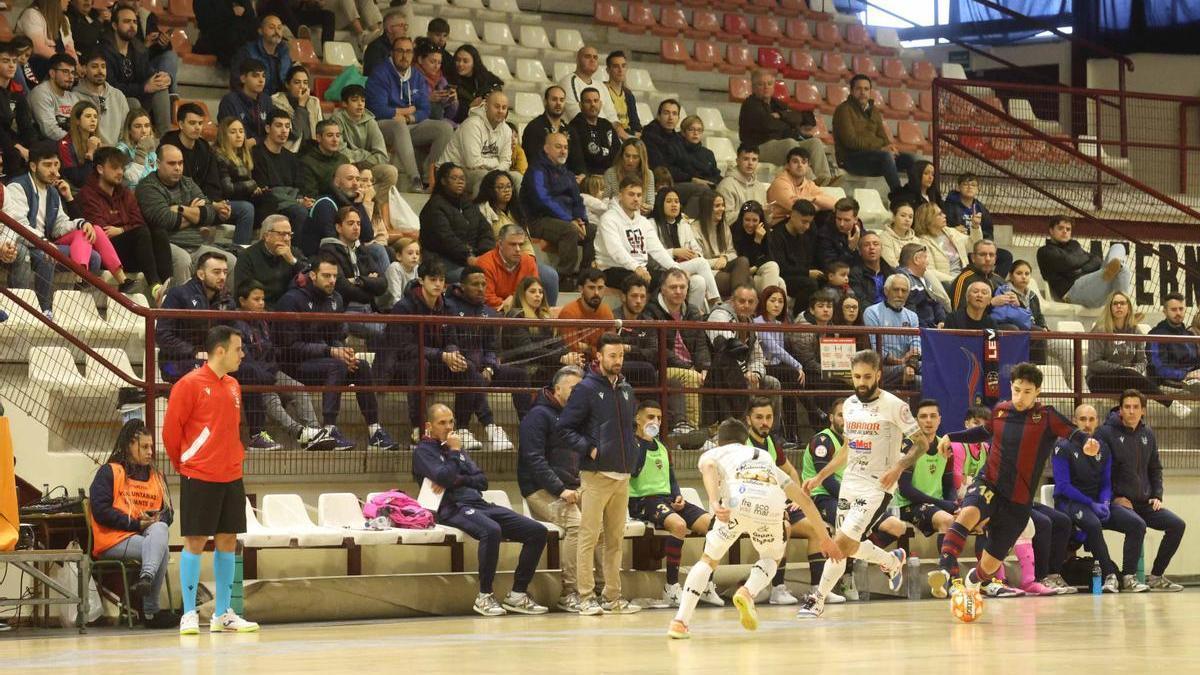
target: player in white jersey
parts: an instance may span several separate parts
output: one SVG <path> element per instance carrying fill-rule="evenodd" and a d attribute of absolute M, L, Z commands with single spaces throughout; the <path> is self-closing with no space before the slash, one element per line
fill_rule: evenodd
<path fill-rule="evenodd" d="M 675 639 L 690 638 L 688 624 L 714 570 L 729 548 L 744 534 L 748 535 L 760 557 L 745 582 L 734 595 L 733 601 L 739 612 L 741 625 L 748 630 L 755 630 L 758 624 L 753 598 L 768 586 L 785 551 L 784 512 L 788 499 L 801 508 L 810 522 L 821 523 L 820 514 L 810 497 L 787 474 L 777 467 L 767 451 L 748 445 L 749 430 L 741 421 L 730 418 L 721 423 L 717 436 L 718 446 L 704 453 L 699 460 L 699 467 L 715 521 L 707 535 L 702 557 L 691 569 L 685 581 L 679 609 L 669 627 L 668 636 Z M 822 527 L 817 527 L 821 552 L 833 559 L 844 560 L 843 555 Z"/>
<path fill-rule="evenodd" d="M 844 555 L 878 564 L 888 576 L 892 591 L 899 590 L 907 555 L 903 549 L 887 552 L 866 539 L 873 526 L 884 517 L 900 475 L 930 448 L 907 404 L 896 396 L 879 388 L 881 366 L 879 354 L 872 350 L 864 350 L 853 355 L 851 373 L 856 395 L 847 398 L 843 406 L 845 443 L 834 459 L 804 485 L 807 490 L 814 489 L 832 474 L 846 466 L 839 493 L 835 542 Z M 797 616 L 817 618 L 822 615 L 826 597 L 845 570 L 845 561 L 835 562 L 831 560 L 825 567 L 818 587 L 802 604 Z"/>

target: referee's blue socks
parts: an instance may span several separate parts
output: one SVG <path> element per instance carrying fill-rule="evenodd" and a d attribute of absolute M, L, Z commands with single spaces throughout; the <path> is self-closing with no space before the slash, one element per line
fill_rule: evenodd
<path fill-rule="evenodd" d="M 222 616 L 230 608 L 235 562 L 235 552 L 228 552 L 216 551 L 214 555 L 214 575 L 216 590 L 214 616 Z"/>
<path fill-rule="evenodd" d="M 181 554 L 179 567 L 180 573 L 181 593 L 184 613 L 195 611 L 196 607 L 196 597 L 200 574 L 200 566 L 201 556 L 190 552 L 185 549 Z"/>

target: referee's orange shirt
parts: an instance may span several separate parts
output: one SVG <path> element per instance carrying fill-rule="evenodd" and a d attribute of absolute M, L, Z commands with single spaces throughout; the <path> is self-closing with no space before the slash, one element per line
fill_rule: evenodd
<path fill-rule="evenodd" d="M 220 377 L 205 363 L 184 376 L 172 387 L 163 424 L 162 435 L 167 454 L 176 470 L 187 477 L 210 482 L 231 482 L 243 477 L 244 448 L 240 436 L 241 405 L 240 384 L 231 376 Z"/>

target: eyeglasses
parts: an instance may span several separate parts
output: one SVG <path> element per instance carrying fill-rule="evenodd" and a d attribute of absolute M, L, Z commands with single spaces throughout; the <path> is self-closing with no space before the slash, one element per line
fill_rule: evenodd
<path fill-rule="evenodd" d="M 73 73 L 75 69 L 67 67 L 61 67 L 59 68 L 50 69 L 54 72 L 65 73 Z"/>

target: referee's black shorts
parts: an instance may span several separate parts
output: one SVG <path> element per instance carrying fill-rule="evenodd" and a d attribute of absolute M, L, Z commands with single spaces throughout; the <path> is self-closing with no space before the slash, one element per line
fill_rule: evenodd
<path fill-rule="evenodd" d="M 181 536 L 213 536 L 217 534 L 236 534 L 246 532 L 245 492 L 242 478 L 229 482 L 212 482 L 181 476 L 179 517 Z"/>

